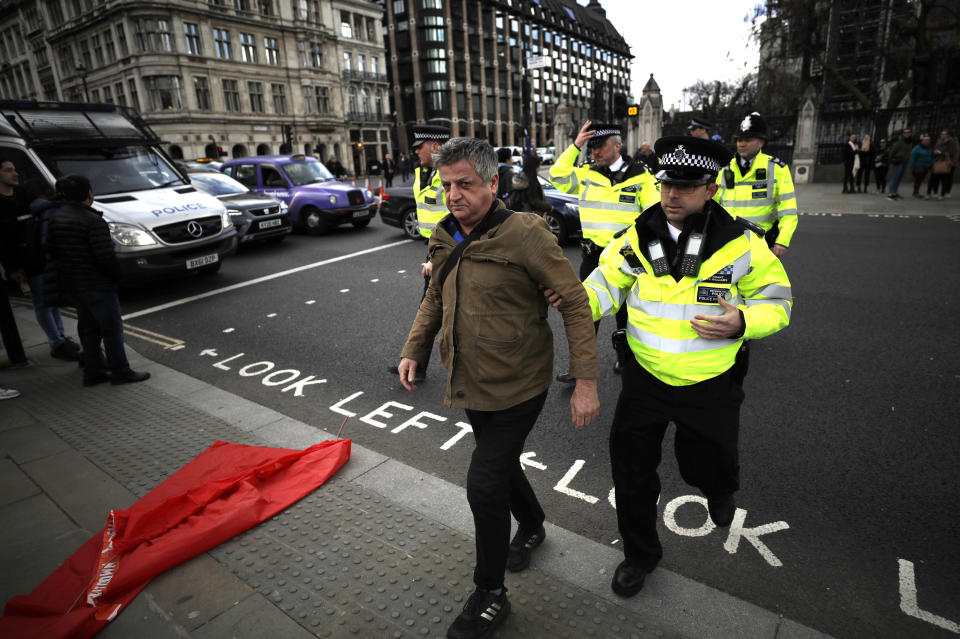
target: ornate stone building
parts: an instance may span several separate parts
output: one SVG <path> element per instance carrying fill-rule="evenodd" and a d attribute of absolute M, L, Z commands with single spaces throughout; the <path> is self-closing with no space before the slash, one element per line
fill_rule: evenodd
<path fill-rule="evenodd" d="M 354 171 L 364 172 L 365 156 L 381 156 L 389 147 L 389 115 L 381 5 L 361 0 L 0 0 L 0 96 L 7 98 L 108 102 L 136 107 L 163 139 L 173 157 L 216 157 L 218 147 L 229 157 L 286 152 L 314 153 L 324 159 L 333 154 Z"/>

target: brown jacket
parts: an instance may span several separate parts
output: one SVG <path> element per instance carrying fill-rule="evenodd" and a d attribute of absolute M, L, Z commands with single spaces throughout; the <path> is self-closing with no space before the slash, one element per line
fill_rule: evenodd
<path fill-rule="evenodd" d="M 459 265 L 452 267 L 441 293 L 438 278 L 448 257 L 457 244 L 448 230 L 451 214 L 435 226 L 429 245 L 434 274 L 403 349 L 401 356 L 423 362 L 437 334 L 441 358 L 448 372 L 444 404 L 449 407 L 488 411 L 506 409 L 546 391 L 553 379 L 553 335 L 547 320 L 548 306 L 540 290 L 541 284 L 558 292 L 563 298 L 560 308 L 570 349 L 570 374 L 576 378 L 599 378 L 599 368 L 592 316 L 585 291 L 544 220 L 532 213 L 515 213 L 466 247 Z M 496 209 L 504 206 L 497 200 Z"/>

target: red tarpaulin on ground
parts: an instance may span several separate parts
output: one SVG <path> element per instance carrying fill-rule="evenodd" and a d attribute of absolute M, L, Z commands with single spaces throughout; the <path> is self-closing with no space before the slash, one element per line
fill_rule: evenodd
<path fill-rule="evenodd" d="M 29 595 L 11 598 L 0 621 L 0 636 L 6 639 L 49 638 L 91 638 L 121 611 L 155 576 L 277 514 L 320 486 L 350 458 L 351 439 L 322 442 L 303 451 L 241 445 L 218 441 L 126 510 L 111 511 L 105 528 L 87 542 Z"/>

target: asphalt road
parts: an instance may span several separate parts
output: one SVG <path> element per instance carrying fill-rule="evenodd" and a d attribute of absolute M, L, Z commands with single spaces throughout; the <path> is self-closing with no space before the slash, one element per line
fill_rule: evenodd
<path fill-rule="evenodd" d="M 791 325 L 780 334 L 754 343 L 741 429 L 742 482 L 738 515 L 730 532 L 713 529 L 697 492 L 683 483 L 671 453 L 671 431 L 664 446 L 661 534 L 666 551 L 662 566 L 838 637 L 950 637 L 960 633 L 960 550 L 957 545 L 960 477 L 960 340 L 957 329 L 960 282 L 960 223 L 942 215 L 908 219 L 855 215 L 803 215 L 793 247 L 785 259 L 796 299 Z M 395 364 L 421 295 L 424 247 L 377 220 L 367 229 L 342 228 L 325 237 L 291 236 L 278 245 L 251 247 L 224 264 L 220 273 L 127 291 L 121 299 L 132 331 L 129 342 L 146 356 L 300 420 L 334 432 L 349 414 L 344 435 L 393 458 L 462 485 L 472 446 L 462 413 L 442 406 L 443 372 L 436 352 L 426 382 L 417 394 L 407 393 L 385 367 Z M 569 424 L 569 389 L 555 384 L 527 447 L 528 474 L 552 522 L 604 543 L 618 544 L 606 439 L 620 385 L 608 336 L 615 326 L 610 318 L 601 326 L 601 417 L 580 433 Z M 558 315 L 552 312 L 558 370 L 566 360 L 566 344 Z M 176 302 L 233 285 L 239 287 L 183 303 Z M 569 245 L 564 252 L 578 266 L 578 248 Z M 252 279 L 282 275 L 247 285 Z"/>

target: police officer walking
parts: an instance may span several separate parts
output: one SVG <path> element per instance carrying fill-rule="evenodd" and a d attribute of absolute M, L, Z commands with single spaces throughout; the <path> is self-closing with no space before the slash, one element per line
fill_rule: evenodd
<path fill-rule="evenodd" d="M 656 567 L 663 554 L 656 527 L 658 499 L 661 487 L 657 470 L 661 457 L 661 444 L 669 421 L 676 424 L 675 450 L 682 477 L 706 496 L 710 518 L 715 526 L 729 526 L 735 514 L 734 492 L 739 488 L 738 434 L 740 406 L 744 397 L 737 355 L 743 339 L 758 339 L 779 331 L 788 324 L 792 303 L 790 284 L 782 265 L 759 236 L 714 201 L 717 175 L 732 154 L 715 141 L 674 135 L 659 139 L 654 146 L 661 163 L 659 173 L 661 203 L 646 210 L 631 227 L 618 232 L 600 256 L 599 267 L 584 281 L 595 320 L 627 306 L 629 321 L 625 336 L 629 354 L 609 440 L 619 528 L 626 557 L 613 576 L 612 588 L 619 596 L 632 597 L 643 587 L 645 576 Z"/>
<path fill-rule="evenodd" d="M 582 232 L 580 278 L 585 279 L 597 266 L 601 251 L 608 245 L 616 232 L 633 224 L 637 216 L 645 209 L 658 201 L 659 197 L 653 176 L 644 163 L 622 153 L 622 131 L 618 124 L 597 124 L 594 128 L 589 120 L 584 123 L 575 140 L 559 157 L 550 169 L 550 182 L 561 191 L 579 196 L 579 210 Z M 592 161 L 579 167 L 574 166 L 585 143 Z M 616 316 L 617 328 L 624 328 L 627 318 L 625 312 Z M 565 372 L 557 376 L 558 381 L 572 383 L 576 380 Z M 622 371 L 624 364 L 619 355 L 614 369 L 618 374 Z M 600 327 L 597 321 L 595 331 Z"/>
<path fill-rule="evenodd" d="M 760 114 L 753 112 L 744 117 L 736 135 L 737 155 L 718 178 L 720 187 L 716 199 L 732 216 L 746 219 L 760 226 L 766 233 L 766 241 L 778 258 L 786 254 L 798 222 L 796 194 L 789 167 L 780 159 L 761 152 L 768 138 L 767 124 Z"/>
<path fill-rule="evenodd" d="M 432 125 L 413 125 L 411 129 L 412 140 L 411 151 L 419 159 L 420 167 L 414 171 L 413 193 L 416 201 L 419 232 L 426 242 L 431 236 L 436 223 L 446 215 L 447 211 L 439 173 L 434 166 L 434 157 L 439 151 L 440 145 L 450 139 L 450 129 L 444 126 Z M 424 381 L 432 350 L 427 350 L 423 356 L 424 360 L 418 363 L 416 378 L 417 383 Z M 428 255 L 421 268 L 421 272 L 424 277 L 424 287 L 421 302 L 429 286 L 432 268 Z M 388 372 L 398 375 L 398 368 L 390 365 Z"/>

